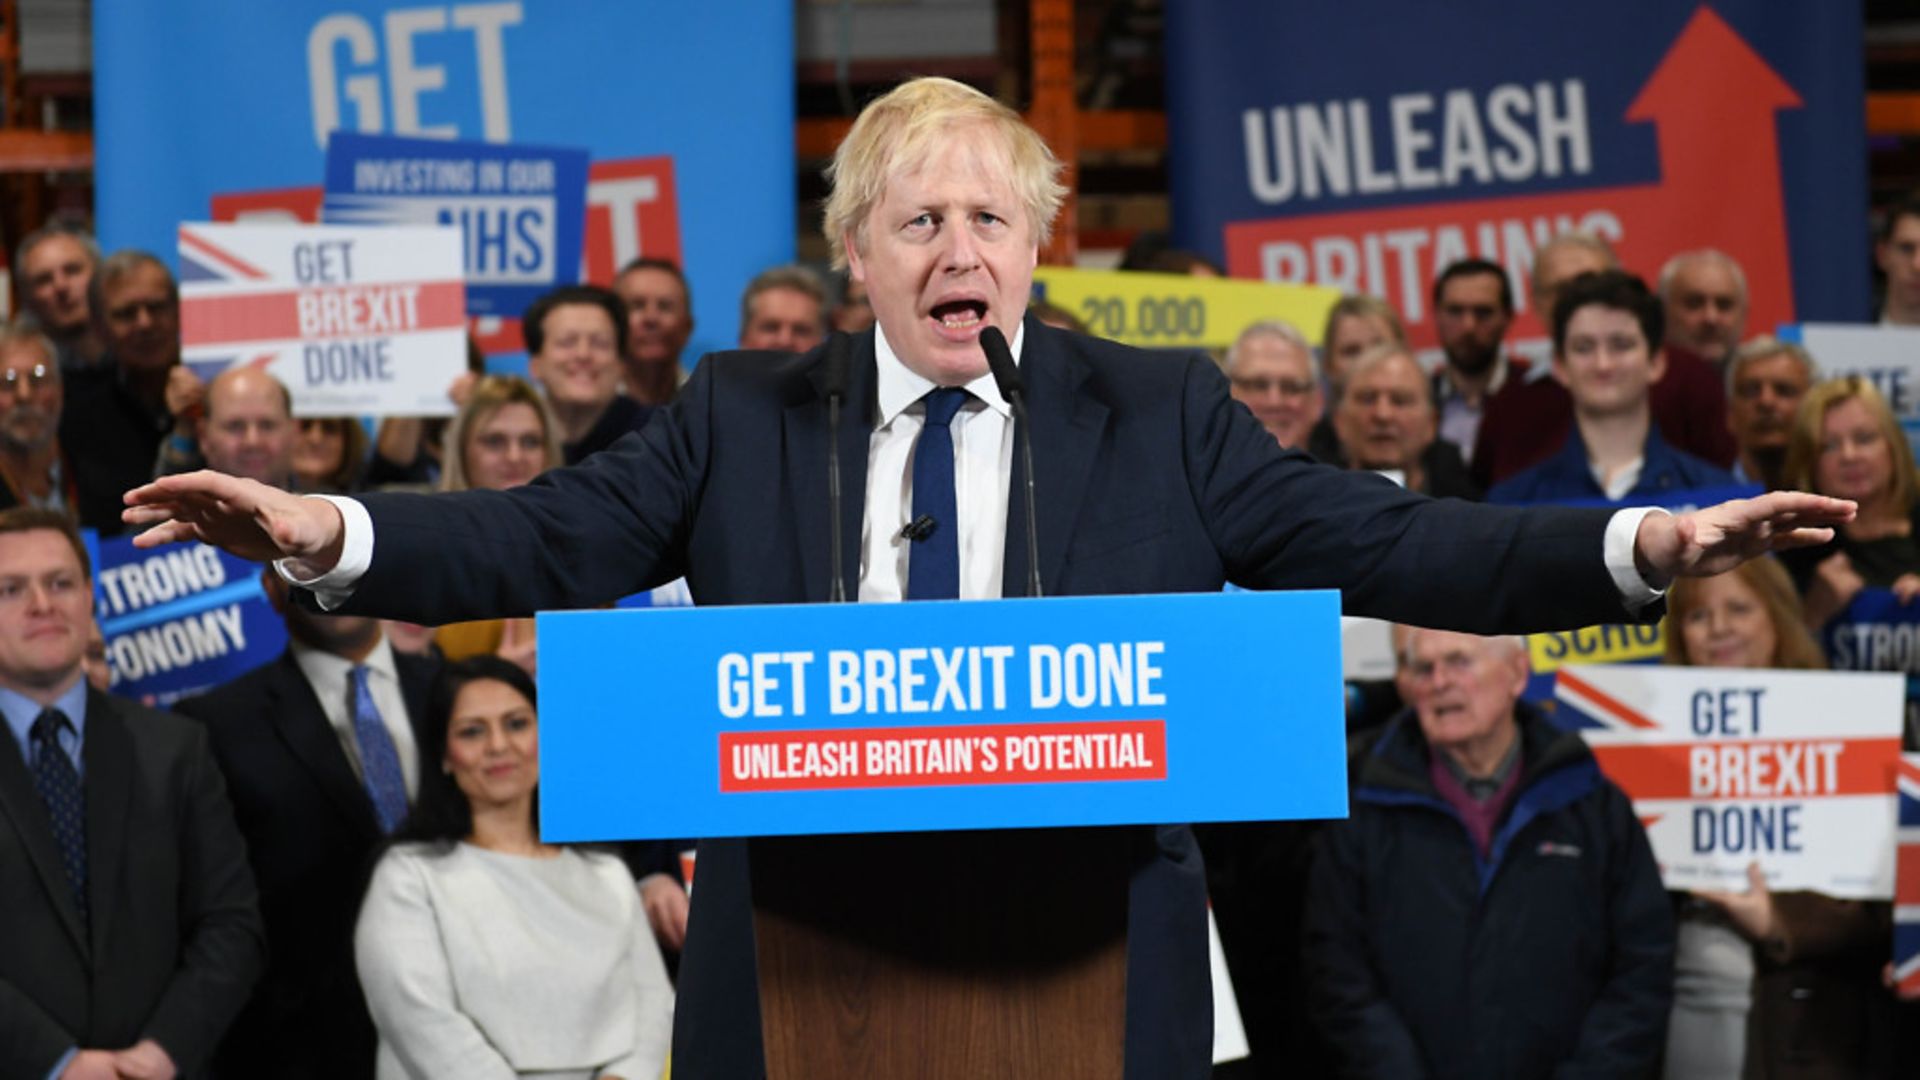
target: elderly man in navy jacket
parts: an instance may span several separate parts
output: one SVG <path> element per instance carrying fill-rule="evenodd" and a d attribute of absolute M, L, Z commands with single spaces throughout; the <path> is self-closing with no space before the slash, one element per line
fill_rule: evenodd
<path fill-rule="evenodd" d="M 1652 1075 L 1659 1061 L 1671 999 L 1675 936 L 1671 911 L 1646 835 L 1625 795 L 1602 775 L 1581 738 L 1557 729 L 1519 699 L 1530 671 L 1521 640 L 1414 629 L 1403 638 L 1400 684 L 1413 706 L 1380 732 L 1361 737 L 1354 767 L 1351 818 L 1323 833 L 1309 897 L 1307 950 L 1314 1014 L 1349 1077 L 1543 1077 L 1569 1075 L 1618 1077 Z"/>

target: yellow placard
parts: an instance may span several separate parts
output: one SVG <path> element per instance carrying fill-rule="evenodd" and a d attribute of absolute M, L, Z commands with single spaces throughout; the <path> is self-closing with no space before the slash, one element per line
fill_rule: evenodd
<path fill-rule="evenodd" d="M 1139 347 L 1225 349 L 1245 327 L 1259 320 L 1281 319 L 1291 323 L 1317 345 L 1329 310 L 1342 294 L 1336 289 L 1322 286 L 1279 284 L 1187 275 L 1040 267 L 1035 272 L 1035 295 L 1083 320 L 1092 335 Z"/>
<path fill-rule="evenodd" d="M 1533 672 L 1537 674 L 1551 673 L 1563 666 L 1641 661 L 1660 658 L 1664 652 L 1664 623 L 1592 626 L 1570 631 L 1532 634 L 1528 638 L 1528 648 Z"/>

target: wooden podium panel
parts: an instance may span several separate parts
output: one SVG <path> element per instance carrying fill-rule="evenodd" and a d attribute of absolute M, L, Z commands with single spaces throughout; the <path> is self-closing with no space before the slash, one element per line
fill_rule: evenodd
<path fill-rule="evenodd" d="M 814 1080 L 821 1077 L 1024 1078 L 1043 1080 L 1120 1080 L 1124 1061 L 1127 888 L 1140 830 L 1123 828 L 1048 829 L 904 833 L 759 839 L 750 845 L 762 1022 L 769 1080 Z"/>

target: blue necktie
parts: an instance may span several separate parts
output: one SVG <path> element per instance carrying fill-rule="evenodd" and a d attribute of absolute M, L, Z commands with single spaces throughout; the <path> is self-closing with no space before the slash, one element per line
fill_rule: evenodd
<path fill-rule="evenodd" d="M 912 520 L 932 519 L 932 530 L 913 543 L 909 550 L 907 600 L 959 598 L 958 520 L 951 421 L 971 395 L 960 388 L 937 388 L 924 395 L 925 419 L 914 449 L 912 488 Z"/>
<path fill-rule="evenodd" d="M 407 816 L 408 805 L 403 773 L 397 750 L 374 702 L 368 680 L 370 669 L 363 665 L 352 669 L 349 680 L 352 698 L 352 722 L 362 770 L 363 782 L 370 796 L 382 831 L 390 834 Z"/>
<path fill-rule="evenodd" d="M 34 751 L 34 778 L 35 786 L 49 813 L 55 840 L 60 848 L 65 872 L 84 920 L 88 912 L 86 840 L 83 799 L 77 770 L 59 742 L 59 732 L 71 726 L 68 718 L 58 709 L 46 708 L 29 729 Z"/>

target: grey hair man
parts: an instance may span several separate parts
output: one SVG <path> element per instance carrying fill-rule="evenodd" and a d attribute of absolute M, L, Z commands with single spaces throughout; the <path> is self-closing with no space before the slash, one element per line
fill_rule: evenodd
<path fill-rule="evenodd" d="M 1310 432 L 1323 416 L 1324 402 L 1318 361 L 1311 345 L 1299 329 L 1282 320 L 1262 320 L 1245 327 L 1228 351 L 1225 364 L 1233 398 L 1245 404 L 1283 447 L 1305 449 Z"/>

